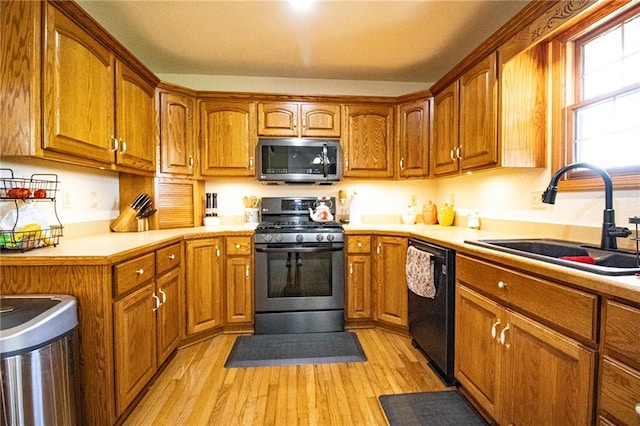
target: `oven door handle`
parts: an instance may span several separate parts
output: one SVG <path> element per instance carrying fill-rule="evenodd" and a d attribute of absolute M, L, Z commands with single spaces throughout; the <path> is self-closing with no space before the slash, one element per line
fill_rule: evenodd
<path fill-rule="evenodd" d="M 322 148 L 323 166 L 323 177 L 327 178 L 328 174 L 328 151 L 327 144 L 325 143 Z"/>
<path fill-rule="evenodd" d="M 289 252 L 305 253 L 329 251 L 342 251 L 345 247 L 288 247 L 276 247 L 278 248 L 271 247 L 267 248 L 263 247 L 255 247 L 255 251 L 258 252 L 286 253 Z"/>

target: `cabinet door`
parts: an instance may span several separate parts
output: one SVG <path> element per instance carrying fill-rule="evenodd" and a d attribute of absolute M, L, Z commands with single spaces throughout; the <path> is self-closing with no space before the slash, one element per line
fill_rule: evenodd
<path fill-rule="evenodd" d="M 182 269 L 177 267 L 156 279 L 157 297 L 160 297 L 161 305 L 157 311 L 157 347 L 158 365 L 162 364 L 178 345 L 181 337 L 181 326 L 185 323 L 180 319 L 184 313 L 184 309 L 182 301 Z"/>
<path fill-rule="evenodd" d="M 258 134 L 261 136 L 299 136 L 298 107 L 298 103 L 276 102 L 258 103 Z"/>
<path fill-rule="evenodd" d="M 255 175 L 254 164 L 255 149 L 257 144 L 256 119 L 256 103 L 244 102 L 230 102 L 208 101 L 201 104 L 201 119 L 200 123 L 201 139 L 201 174 L 207 176 L 251 176 Z"/>
<path fill-rule="evenodd" d="M 461 169 L 463 170 L 486 166 L 494 165 L 498 162 L 497 142 L 497 108 L 496 73 L 496 61 L 497 55 L 493 53 L 484 59 L 463 75 L 460 80 L 460 110 L 459 114 L 460 124 L 459 143 L 460 147 Z"/>
<path fill-rule="evenodd" d="M 156 353 L 156 316 L 154 311 L 157 304 L 154 298 L 154 283 L 150 282 L 149 284 L 120 300 L 114 303 L 114 340 L 115 362 L 116 400 L 117 417 L 122 413 L 144 387 L 157 370 Z"/>
<path fill-rule="evenodd" d="M 376 320 L 399 326 L 408 326 L 408 292 L 406 280 L 406 255 L 408 243 L 405 237 L 376 237 L 375 272 L 375 287 L 377 295 Z"/>
<path fill-rule="evenodd" d="M 227 301 L 226 308 L 226 322 L 229 324 L 250 324 L 253 320 L 253 286 L 252 263 L 251 257 L 247 256 L 227 257 L 226 266 L 226 297 Z"/>
<path fill-rule="evenodd" d="M 339 138 L 341 135 L 341 106 L 334 104 L 300 104 L 301 127 L 300 132 L 301 136 L 312 137 L 332 137 Z"/>
<path fill-rule="evenodd" d="M 503 372 L 504 381 L 501 402 L 503 408 L 499 424 L 536 425 L 584 425 L 591 424 L 595 378 L 595 353 L 572 340 L 517 313 L 506 311 L 507 329 L 503 328 L 504 343 L 501 347 L 504 353 Z"/>
<path fill-rule="evenodd" d="M 344 176 L 353 177 L 393 177 L 393 107 L 374 105 L 346 105 L 345 110 L 345 131 L 342 139 L 345 161 Z"/>
<path fill-rule="evenodd" d="M 347 259 L 347 296 L 346 319 L 371 319 L 371 257 L 368 255 L 349 255 Z"/>
<path fill-rule="evenodd" d="M 43 76 L 44 125 L 43 144 L 44 149 L 109 164 L 114 163 L 114 107 L 114 57 L 109 50 L 99 43 L 63 14 L 51 5 L 46 4 L 46 45 L 44 53 Z"/>
<path fill-rule="evenodd" d="M 458 147 L 459 125 L 459 82 L 456 81 L 439 93 L 434 96 L 433 139 L 432 141 L 433 169 L 435 175 L 440 175 L 458 172 L 458 157 L 456 151 Z"/>
<path fill-rule="evenodd" d="M 155 171 L 155 151 L 156 145 L 155 120 L 154 87 L 143 79 L 130 68 L 121 62 L 116 61 L 116 134 L 118 141 L 118 148 L 116 152 L 116 162 L 120 166 L 151 172 Z"/>
<path fill-rule="evenodd" d="M 493 419 L 498 419 L 498 397 L 500 390 L 500 346 L 497 339 L 502 328 L 506 321 L 501 314 L 502 310 L 497 304 L 462 286 L 456 285 L 455 332 L 455 377 L 465 389 Z"/>
<path fill-rule="evenodd" d="M 208 330 L 222 325 L 223 319 L 222 299 L 223 297 L 222 288 L 224 272 L 222 255 L 223 249 L 221 238 L 186 241 L 186 248 L 187 263 L 186 276 L 187 314 L 187 334 L 189 335 Z"/>
<path fill-rule="evenodd" d="M 160 172 L 165 173 L 192 176 L 194 172 L 195 160 L 194 115 L 195 102 L 193 98 L 183 95 L 164 92 L 159 94 L 160 102 Z"/>
<path fill-rule="evenodd" d="M 402 178 L 407 177 L 420 177 L 428 175 L 429 154 L 429 105 L 427 101 L 418 101 L 398 106 L 398 154 L 396 160 L 397 168 L 398 166 L 397 176 Z"/>

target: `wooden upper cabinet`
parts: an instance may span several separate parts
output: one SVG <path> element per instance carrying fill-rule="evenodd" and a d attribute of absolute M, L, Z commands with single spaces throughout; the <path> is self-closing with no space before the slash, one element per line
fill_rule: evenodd
<path fill-rule="evenodd" d="M 201 159 L 201 174 L 205 176 L 251 176 L 255 175 L 254 162 L 255 150 L 257 143 L 256 120 L 256 103 L 249 102 L 203 101 L 200 106 L 200 131 L 201 143 L 200 147 Z"/>
<path fill-rule="evenodd" d="M 115 62 L 114 55 L 61 12 L 48 3 L 46 9 L 46 43 L 44 55 L 43 73 L 44 129 L 43 145 L 44 149 L 110 164 L 114 163 L 115 136 L 114 121 L 114 78 Z"/>
<path fill-rule="evenodd" d="M 118 61 L 108 49 L 52 5 L 46 4 L 46 39 L 43 77 L 44 97 L 44 128 L 43 149 L 75 157 L 81 162 L 85 160 L 119 166 L 117 170 L 136 172 L 140 171 L 152 173 L 155 169 L 155 118 L 154 87 L 122 62 Z"/>
<path fill-rule="evenodd" d="M 155 88 L 122 62 L 116 61 L 116 136 L 118 140 L 118 148 L 116 152 L 116 163 L 120 166 L 129 167 L 138 170 L 155 171 L 155 146 L 156 141 L 155 124 Z"/>
<path fill-rule="evenodd" d="M 460 80 L 459 149 L 456 153 L 460 161 L 461 170 L 471 169 L 496 164 L 498 160 L 497 147 L 497 101 L 496 78 L 496 53 L 493 53 L 482 60 L 468 71 L 464 73 Z"/>
<path fill-rule="evenodd" d="M 195 100 L 191 97 L 175 93 L 161 92 L 159 96 L 160 128 L 160 152 L 159 171 L 163 173 L 193 176 L 195 172 L 196 147 L 194 134 L 195 130 L 194 118 Z"/>
<path fill-rule="evenodd" d="M 344 152 L 344 176 L 353 177 L 370 177 L 374 178 L 393 177 L 394 168 L 393 163 L 393 107 L 385 105 L 346 105 L 344 111 L 344 130 L 342 140 L 342 144 Z"/>
<path fill-rule="evenodd" d="M 260 102 L 258 106 L 258 135 L 263 136 L 300 137 L 340 137 L 341 109 L 340 105 L 333 104 L 300 103 L 294 102 Z"/>
<path fill-rule="evenodd" d="M 455 153 L 458 146 L 459 122 L 459 81 L 456 81 L 434 96 L 433 139 L 431 142 L 432 146 L 432 165 L 434 174 L 438 175 L 452 173 L 458 171 L 458 159 Z"/>
<path fill-rule="evenodd" d="M 423 177 L 428 175 L 429 155 L 429 102 L 424 100 L 403 104 L 398 107 L 398 119 L 397 130 L 398 136 L 396 161 L 397 169 L 396 175 L 401 178 L 414 177 Z"/>

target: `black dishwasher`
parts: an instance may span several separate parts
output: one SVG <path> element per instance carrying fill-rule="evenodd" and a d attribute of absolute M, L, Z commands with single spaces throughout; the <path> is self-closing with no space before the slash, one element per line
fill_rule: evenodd
<path fill-rule="evenodd" d="M 409 330 L 413 345 L 421 350 L 426 354 L 430 366 L 447 386 L 455 385 L 454 372 L 454 327 L 455 317 L 454 313 L 455 303 L 455 250 L 414 239 L 409 239 L 409 246 L 421 251 L 429 253 L 435 289 L 435 294 L 433 298 L 420 296 L 409 289 L 408 294 L 408 312 Z"/>

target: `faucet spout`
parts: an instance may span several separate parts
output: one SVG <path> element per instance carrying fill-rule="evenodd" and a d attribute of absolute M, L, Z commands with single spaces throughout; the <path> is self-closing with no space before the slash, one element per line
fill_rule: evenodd
<path fill-rule="evenodd" d="M 602 168 L 589 163 L 575 163 L 566 166 L 557 171 L 552 177 L 548 187 L 544 192 L 542 196 L 542 202 L 548 204 L 555 204 L 555 200 L 558 188 L 557 189 L 558 182 L 562 175 L 571 170 L 579 168 L 587 168 L 597 173 L 602 177 L 605 187 L 605 208 L 603 214 L 603 221 L 600 247 L 603 249 L 617 249 L 617 242 L 616 238 L 624 234 L 615 224 L 615 213 L 613 209 L 613 186 L 611 178 L 607 171 Z"/>

